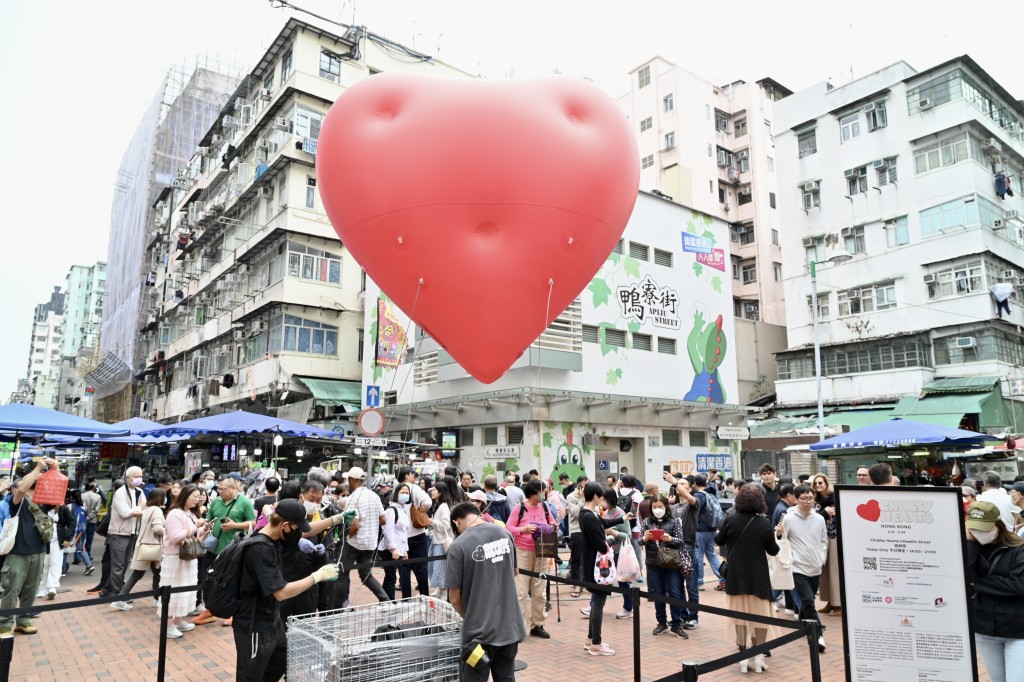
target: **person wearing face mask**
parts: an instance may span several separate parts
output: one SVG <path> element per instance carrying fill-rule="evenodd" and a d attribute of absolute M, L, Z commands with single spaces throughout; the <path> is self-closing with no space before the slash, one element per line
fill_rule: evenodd
<path fill-rule="evenodd" d="M 412 495 L 409 483 L 400 483 L 393 491 L 385 515 L 386 519 L 381 540 L 377 549 L 385 559 L 396 560 L 409 558 L 408 532 L 413 528 L 409 508 L 412 501 Z M 396 598 L 396 587 L 399 570 L 398 566 L 385 566 L 382 587 L 392 601 Z M 412 598 L 411 582 L 402 586 L 402 599 Z"/>
<path fill-rule="evenodd" d="M 132 465 L 125 473 L 125 485 L 111 496 L 110 519 L 106 543 L 110 552 L 111 566 L 109 578 L 100 593 L 103 597 L 120 594 L 124 584 L 125 573 L 131 561 L 134 545 L 134 540 L 140 529 L 140 521 L 146 504 L 142 489 L 144 483 L 142 469 Z"/>
<path fill-rule="evenodd" d="M 297 549 L 304 534 L 317 532 L 307 519 L 307 513 L 303 504 L 293 499 L 281 499 L 268 520 L 268 524 L 254 535 L 255 541 L 245 548 L 241 561 L 238 610 L 232 624 L 236 653 L 236 680 L 240 682 L 276 682 L 282 678 L 287 669 L 287 642 L 285 625 L 281 615 L 281 603 L 305 592 L 322 582 L 337 580 L 338 564 L 329 563 L 317 569 L 307 576 L 293 581 L 286 580 L 282 572 L 282 555 Z M 334 519 L 325 519 L 322 523 L 333 524 Z"/>
<path fill-rule="evenodd" d="M 219 482 L 218 496 L 211 501 L 204 517 L 210 522 L 212 535 L 217 538 L 216 545 L 200 559 L 199 572 L 204 575 L 220 553 L 230 544 L 238 532 L 250 532 L 254 527 L 256 516 L 252 501 L 241 492 L 241 476 L 236 472 L 232 472 Z M 192 622 L 197 625 L 214 622 L 216 618 L 205 608 Z"/>
<path fill-rule="evenodd" d="M 283 548 L 281 573 L 287 582 L 298 580 L 331 561 L 319 534 L 322 529 L 321 503 L 324 490 L 321 484 L 314 480 L 308 479 L 300 485 L 296 482 L 289 482 L 280 489 L 280 501 L 293 499 L 301 504 L 306 514 L 306 520 L 310 525 L 310 530 L 294 546 L 290 543 Z M 286 624 L 289 616 L 315 613 L 318 609 L 325 610 L 336 607 L 333 603 L 320 608 L 320 588 L 328 586 L 325 584 L 280 602 L 280 616 Z M 333 597 L 333 590 L 329 596 Z"/>
<path fill-rule="evenodd" d="M 658 546 L 666 546 L 681 550 L 685 548 L 685 540 L 681 520 L 669 514 L 666 497 L 659 495 L 651 499 L 651 515 L 640 524 L 641 542 L 646 548 L 645 561 L 648 574 L 649 588 L 651 592 L 678 599 L 682 599 L 682 585 L 683 577 L 679 570 L 658 566 Z M 667 631 L 679 638 L 689 639 L 683 627 L 685 614 L 681 607 L 674 605 L 670 606 L 671 621 L 666 618 L 665 603 L 658 601 L 655 605 L 657 624 L 653 631 L 653 635 L 661 635 Z"/>
<path fill-rule="evenodd" d="M 969 506 L 965 523 L 967 543 L 968 580 L 972 588 L 971 604 L 974 610 L 975 642 L 984 662 L 991 682 L 1019 682 L 1024 679 L 1024 620 L 1019 616 L 1024 610 L 1024 541 L 1004 525 L 999 507 L 991 502 L 978 500 Z"/>
<path fill-rule="evenodd" d="M 196 537 L 201 541 L 208 533 L 211 525 L 209 521 L 197 518 L 196 511 L 200 497 L 200 492 L 195 486 L 189 485 L 183 489 L 172 505 L 164 525 L 160 583 L 161 587 L 182 587 L 197 584 L 199 572 L 198 560 L 194 559 L 184 560 L 180 558 L 181 543 L 188 537 Z M 195 629 L 195 624 L 187 621 L 186 616 L 191 612 L 195 602 L 195 592 L 178 592 L 171 595 L 168 611 L 170 620 L 167 631 L 167 638 L 181 638 L 185 632 Z"/>

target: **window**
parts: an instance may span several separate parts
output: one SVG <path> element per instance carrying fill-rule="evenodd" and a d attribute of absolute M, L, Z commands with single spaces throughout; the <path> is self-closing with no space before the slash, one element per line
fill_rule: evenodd
<path fill-rule="evenodd" d="M 640 132 L 645 132 L 653 127 L 652 117 L 647 117 L 641 121 L 640 126 Z"/>
<path fill-rule="evenodd" d="M 961 98 L 962 94 L 961 85 L 961 70 L 954 70 L 928 81 L 920 86 L 907 91 L 908 110 L 911 115 L 919 113 L 925 109 L 934 107 Z"/>
<path fill-rule="evenodd" d="M 654 155 L 649 155 L 642 158 L 641 163 L 642 169 L 646 169 L 652 167 L 654 164 Z"/>
<path fill-rule="evenodd" d="M 907 217 L 903 216 L 892 220 L 886 221 L 884 227 L 886 234 L 887 246 L 891 248 L 903 245 L 909 243 L 909 230 Z"/>
<path fill-rule="evenodd" d="M 775 229 L 771 229 L 771 241 L 772 245 L 779 245 L 779 232 Z"/>
<path fill-rule="evenodd" d="M 811 208 L 820 206 L 820 186 L 818 182 L 805 183 L 801 186 L 803 206 L 806 212 Z"/>
<path fill-rule="evenodd" d="M 890 184 L 895 184 L 897 181 L 897 170 L 896 157 L 891 157 L 875 163 L 874 167 L 876 172 L 876 186 L 881 187 Z"/>
<path fill-rule="evenodd" d="M 740 278 L 741 264 L 741 259 L 735 256 L 731 256 L 732 274 L 733 279 L 737 280 Z"/>
<path fill-rule="evenodd" d="M 283 350 L 331 356 L 337 356 L 338 329 L 337 327 L 286 314 L 283 317 Z"/>
<path fill-rule="evenodd" d="M 295 241 L 288 241 L 287 252 L 287 275 L 291 277 L 297 277 L 319 281 L 332 284 L 340 284 L 341 270 L 341 257 L 332 253 L 305 246 Z"/>
<path fill-rule="evenodd" d="M 738 205 L 744 205 L 752 201 L 752 190 L 749 184 L 742 187 L 738 189 Z"/>
<path fill-rule="evenodd" d="M 661 437 L 662 446 L 681 446 L 681 430 L 675 429 L 662 429 L 662 439 Z"/>
<path fill-rule="evenodd" d="M 649 247 L 646 245 L 634 242 L 629 242 L 629 256 L 638 260 L 649 261 Z"/>
<path fill-rule="evenodd" d="M 742 280 L 744 284 L 753 283 L 757 281 L 757 276 L 756 259 L 751 259 L 741 263 L 741 268 Z"/>
<path fill-rule="evenodd" d="M 776 204 L 776 195 L 774 192 L 770 192 L 769 195 L 769 200 L 770 208 L 774 209 L 777 207 Z"/>
<path fill-rule="evenodd" d="M 721 133 L 728 134 L 729 130 L 729 116 L 723 112 L 716 110 L 715 113 L 715 131 Z"/>
<path fill-rule="evenodd" d="M 738 156 L 739 163 L 738 164 L 738 168 L 741 173 L 749 172 L 750 168 L 749 151 L 745 152 L 741 152 Z"/>
<path fill-rule="evenodd" d="M 637 350 L 650 351 L 652 350 L 652 338 L 650 335 L 638 333 L 634 333 L 632 336 L 632 347 Z"/>
<path fill-rule="evenodd" d="M 294 130 L 295 134 L 301 137 L 306 137 L 318 139 L 322 121 L 323 113 L 297 106 L 294 121 Z"/>
<path fill-rule="evenodd" d="M 742 318 L 756 322 L 759 318 L 759 301 L 750 301 L 744 302 Z"/>
<path fill-rule="evenodd" d="M 844 247 L 846 251 L 852 254 L 859 253 L 864 253 L 866 249 L 865 247 L 864 226 L 854 226 L 856 227 L 844 228 L 841 232 L 844 242 Z"/>
<path fill-rule="evenodd" d="M 524 439 L 524 425 L 509 425 L 506 427 L 507 431 L 507 444 L 522 444 Z"/>
<path fill-rule="evenodd" d="M 667 267 L 672 267 L 673 262 L 672 253 L 670 252 L 655 248 L 654 251 L 654 260 L 655 264 Z"/>
<path fill-rule="evenodd" d="M 859 113 L 854 113 L 840 118 L 841 136 L 842 142 L 847 142 L 859 136 L 861 126 Z"/>
<path fill-rule="evenodd" d="M 498 445 L 498 427 L 496 426 L 483 427 L 483 446 L 494 446 Z"/>
<path fill-rule="evenodd" d="M 875 306 L 876 310 L 882 310 L 896 308 L 895 289 L 895 281 L 876 284 L 874 288 L 875 300 Z"/>
<path fill-rule="evenodd" d="M 824 319 L 828 318 L 830 313 L 829 302 L 829 293 L 819 293 L 817 298 L 818 302 L 818 315 L 819 319 Z M 806 297 L 808 307 L 810 310 L 811 304 L 811 295 Z"/>
<path fill-rule="evenodd" d="M 263 82 L 263 88 L 267 90 L 273 91 L 274 87 L 274 72 L 272 66 L 270 70 L 266 76 Z"/>
<path fill-rule="evenodd" d="M 643 88 L 649 85 L 651 81 L 651 73 L 650 66 L 645 66 L 639 70 L 638 75 L 638 88 Z"/>
<path fill-rule="evenodd" d="M 365 347 L 364 349 L 365 344 L 364 331 L 362 328 L 357 330 L 358 335 L 357 356 L 357 361 L 362 363 Z"/>
<path fill-rule="evenodd" d="M 942 365 L 976 361 L 998 361 L 1018 366 L 1024 363 L 1024 339 L 1017 335 L 997 329 L 981 329 L 936 339 L 934 348 L 936 364 Z"/>
<path fill-rule="evenodd" d="M 887 126 L 886 104 L 884 100 L 866 105 L 865 109 L 867 120 L 867 125 L 869 133 Z"/>
<path fill-rule="evenodd" d="M 670 93 L 663 98 L 663 107 L 665 112 L 671 112 L 674 108 L 674 100 L 673 93 Z"/>
<path fill-rule="evenodd" d="M 733 167 L 733 156 L 731 152 L 720 147 L 717 147 L 717 165 L 720 167 Z"/>
<path fill-rule="evenodd" d="M 867 170 L 865 165 L 861 167 L 848 170 L 844 173 L 847 183 L 847 196 L 853 196 L 859 193 L 865 193 L 868 191 Z"/>
<path fill-rule="evenodd" d="M 816 153 L 816 130 L 811 130 L 809 131 L 798 135 L 798 155 L 800 159 Z"/>
<path fill-rule="evenodd" d="M 768 172 L 773 173 L 774 171 L 774 161 L 773 157 L 768 156 L 770 157 L 766 157 L 766 165 Z"/>
<path fill-rule="evenodd" d="M 658 352 L 665 354 L 676 354 L 676 339 L 662 337 L 658 337 Z"/>
<path fill-rule="evenodd" d="M 665 134 L 664 138 L 665 142 L 665 149 L 668 150 L 675 148 L 675 136 L 674 131 Z"/>
<path fill-rule="evenodd" d="M 917 173 L 923 173 L 947 166 L 953 165 L 969 159 L 968 140 L 967 134 L 963 133 L 938 142 L 915 151 L 915 169 Z"/>
<path fill-rule="evenodd" d="M 745 136 L 747 133 L 747 119 L 739 119 L 734 125 L 734 136 L 737 138 Z"/>
<path fill-rule="evenodd" d="M 613 249 L 612 252 L 620 255 L 624 253 L 624 240 L 620 238 Z"/>
<path fill-rule="evenodd" d="M 605 337 L 605 345 L 624 348 L 626 347 L 626 332 L 622 330 L 617 330 L 612 328 L 604 327 Z"/>
<path fill-rule="evenodd" d="M 946 268 L 946 269 L 926 274 L 925 279 L 929 299 L 934 299 L 982 292 L 983 272 L 982 261 L 976 260 Z"/>
<path fill-rule="evenodd" d="M 979 224 L 991 228 L 996 218 L 1002 216 L 1000 209 L 991 202 L 981 197 L 970 195 L 925 210 L 920 212 L 921 230 L 923 236 L 935 234 L 945 229 Z"/>
<path fill-rule="evenodd" d="M 327 50 L 321 50 L 319 73 L 320 77 L 336 82 L 340 81 L 340 60 L 338 55 Z"/>
<path fill-rule="evenodd" d="M 707 432 L 702 430 L 688 430 L 688 439 L 690 447 L 707 447 Z"/>
<path fill-rule="evenodd" d="M 459 442 L 462 447 L 470 447 L 474 445 L 475 435 L 475 429 L 470 428 L 459 429 Z"/>
<path fill-rule="evenodd" d="M 597 326 L 589 325 L 582 325 L 582 341 L 590 343 L 599 343 L 599 332 Z"/>
<path fill-rule="evenodd" d="M 311 177 L 307 177 L 306 187 L 305 206 L 311 209 L 315 207 L 316 191 L 316 179 Z"/>
<path fill-rule="evenodd" d="M 773 267 L 774 281 L 777 282 L 782 282 L 782 265 L 778 262 L 773 263 Z"/>
<path fill-rule="evenodd" d="M 755 233 L 754 226 L 751 224 L 741 226 L 742 232 L 737 232 L 739 244 L 743 245 L 747 245 L 755 243 Z M 740 194 L 740 204 L 748 203 L 750 195 L 747 195 L 748 199 L 747 203 L 742 200 L 744 195 Z"/>
<path fill-rule="evenodd" d="M 292 51 L 289 47 L 288 51 L 283 54 L 281 62 L 281 80 L 283 84 L 290 76 L 292 72 Z"/>

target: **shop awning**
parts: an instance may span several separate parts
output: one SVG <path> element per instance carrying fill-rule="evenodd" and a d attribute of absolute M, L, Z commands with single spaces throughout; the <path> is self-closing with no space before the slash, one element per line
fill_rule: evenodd
<path fill-rule="evenodd" d="M 893 411 L 893 416 L 959 429 L 963 417 L 968 414 L 978 415 L 978 425 L 982 426 L 1003 421 L 1001 399 L 994 400 L 991 408 L 986 405 L 993 396 L 991 391 L 983 393 L 955 393 L 928 395 L 924 397 L 906 396 L 898 403 Z"/>
<path fill-rule="evenodd" d="M 977 377 L 965 377 L 945 378 L 934 381 L 922 387 L 922 393 L 987 393 L 992 391 L 999 382 L 999 377 L 991 376 L 979 376 Z"/>
<path fill-rule="evenodd" d="M 825 425 L 847 425 L 851 431 L 883 422 L 891 419 L 893 412 L 892 407 L 883 409 L 865 410 L 854 409 L 833 411 L 825 416 Z"/>
<path fill-rule="evenodd" d="M 295 377 L 309 388 L 318 405 L 331 406 L 345 406 L 348 411 L 359 411 L 362 403 L 362 392 L 361 383 L 350 381 L 323 379 L 304 377 Z"/>

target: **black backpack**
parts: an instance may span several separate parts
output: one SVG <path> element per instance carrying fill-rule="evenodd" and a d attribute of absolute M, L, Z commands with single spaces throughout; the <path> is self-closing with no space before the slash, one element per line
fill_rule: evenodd
<path fill-rule="evenodd" d="M 262 533 L 256 533 L 246 538 L 233 541 L 218 555 L 209 570 L 203 586 L 204 605 L 217 618 L 231 618 L 237 614 L 241 599 L 242 562 L 245 549 L 255 543 L 261 542 L 260 537 L 264 538 L 269 542 L 274 542 Z"/>

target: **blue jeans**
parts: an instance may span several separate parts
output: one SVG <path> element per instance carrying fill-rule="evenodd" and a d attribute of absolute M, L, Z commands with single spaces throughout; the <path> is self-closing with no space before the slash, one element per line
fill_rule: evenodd
<path fill-rule="evenodd" d="M 676 570 L 664 569 L 655 565 L 647 564 L 648 581 L 650 592 L 682 600 L 682 574 Z M 667 623 L 672 628 L 681 626 L 684 618 L 684 611 L 680 606 L 670 605 L 671 621 Z M 656 620 L 659 624 L 666 625 L 666 603 L 656 600 L 655 605 Z"/>
<path fill-rule="evenodd" d="M 685 551 L 689 551 L 693 559 L 694 569 L 689 576 L 681 576 L 682 580 L 682 587 L 685 591 L 684 600 L 695 603 L 699 603 L 698 578 L 698 572 L 696 568 L 696 547 L 687 543 Z M 683 609 L 683 616 L 684 620 L 691 620 L 695 621 L 699 620 L 699 610 L 689 609 Z"/>
<path fill-rule="evenodd" d="M 1024 639 L 1017 639 L 994 637 L 976 633 L 975 642 L 983 660 L 991 682 L 1024 682 Z"/>
<path fill-rule="evenodd" d="M 716 547 L 714 541 L 715 531 L 698 531 L 696 534 L 697 541 L 695 559 L 695 566 L 698 584 L 703 584 L 704 580 L 704 568 L 705 564 L 704 559 L 707 558 L 716 577 L 721 581 L 722 579 L 718 570 L 721 563 L 721 559 L 716 552 Z"/>

